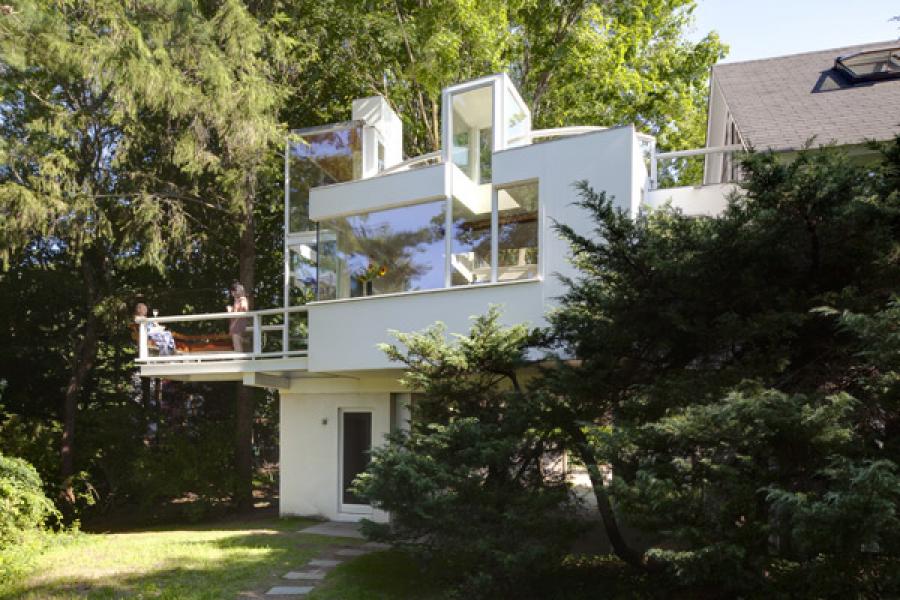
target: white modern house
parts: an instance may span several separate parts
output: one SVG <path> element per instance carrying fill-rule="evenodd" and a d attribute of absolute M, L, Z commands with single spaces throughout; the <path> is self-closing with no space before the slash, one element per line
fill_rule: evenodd
<path fill-rule="evenodd" d="M 593 223 L 572 203 L 579 197 L 572 183 L 583 180 L 613 196 L 620 207 L 633 213 L 671 202 L 689 214 L 713 214 L 722 209 L 739 173 L 732 155 L 751 146 L 791 152 L 818 133 L 819 141 L 858 146 L 867 139 L 893 137 L 900 127 L 900 49 L 880 44 L 715 67 L 712 73 L 707 147 L 658 154 L 654 139 L 629 125 L 610 128 L 582 126 L 550 130 L 532 130 L 530 111 L 506 74 L 493 75 L 447 87 L 442 95 L 442 146 L 438 153 L 402 160 L 402 122 L 381 96 L 354 100 L 351 121 L 294 132 L 286 145 L 284 306 L 238 314 L 223 313 L 158 317 L 153 320 L 175 331 L 196 334 L 226 331 L 228 318 L 249 319 L 244 353 L 216 344 L 185 346 L 174 355 L 158 356 L 147 336 L 147 322 L 140 323 L 139 360 L 142 376 L 191 381 L 231 380 L 280 390 L 280 509 L 283 514 L 318 515 L 334 520 L 385 519 L 346 488 L 367 463 L 369 450 L 392 429 L 406 426 L 412 394 L 397 382 L 402 373 L 376 346 L 392 340 L 390 330 L 419 331 L 440 320 L 454 333 L 468 332 L 471 316 L 485 313 L 491 304 L 502 305 L 505 322 L 540 325 L 562 290 L 555 274 L 569 274 L 568 249 L 552 229 L 555 220 L 588 234 Z M 704 162 L 704 186 L 660 188 L 658 182 L 679 172 L 672 162 L 696 157 Z M 841 70 L 843 62 L 871 76 L 857 81 Z M 837 81 L 829 91 L 815 91 L 823 76 Z M 821 123 L 821 113 L 842 121 L 840 129 Z M 760 129 L 759 120 L 776 122 Z"/>

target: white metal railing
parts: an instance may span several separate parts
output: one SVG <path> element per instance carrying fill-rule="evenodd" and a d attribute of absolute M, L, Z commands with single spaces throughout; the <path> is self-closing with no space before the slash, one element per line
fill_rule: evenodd
<path fill-rule="evenodd" d="M 417 166 L 431 162 L 440 162 L 441 156 L 441 152 L 439 151 L 429 153 L 411 158 L 384 169 L 378 174 L 386 174 L 404 171 L 408 170 Z"/>
<path fill-rule="evenodd" d="M 729 155 L 746 150 L 744 146 L 739 144 L 724 146 L 710 147 L 695 149 L 675 151 L 661 152 L 652 151 L 650 158 L 650 166 L 649 189 L 653 190 L 658 188 L 659 180 L 659 165 L 660 161 L 672 159 L 714 155 L 718 154 Z"/>
<path fill-rule="evenodd" d="M 138 361 L 143 363 L 198 362 L 221 360 L 249 360 L 306 356 L 309 349 L 292 349 L 291 322 L 292 315 L 305 315 L 308 307 L 299 306 L 240 312 L 228 312 L 135 318 L 138 328 Z M 227 321 L 233 319 L 250 319 L 245 331 L 249 332 L 251 342 L 249 351 L 239 351 L 219 348 L 215 351 L 192 351 L 189 344 L 204 340 L 215 340 L 221 347 L 231 345 Z M 176 346 L 174 354 L 150 355 L 150 349 L 156 347 L 149 337 L 151 324 L 162 326 L 172 335 Z M 188 333 L 178 331 L 177 324 L 222 320 L 227 322 L 218 332 Z M 267 351 L 265 342 L 267 334 L 279 333 L 280 349 Z M 304 347 L 308 341 L 306 318 L 296 328 L 303 333 L 301 339 Z M 281 323 L 265 324 L 265 319 L 281 316 Z M 216 345 L 208 342 L 207 346 Z"/>
<path fill-rule="evenodd" d="M 524 142 L 527 143 L 532 143 L 537 139 L 546 139 L 560 137 L 564 137 L 605 130 L 608 127 L 598 126 L 571 126 L 565 127 L 547 129 L 533 130 L 509 140 L 508 143 L 512 144 Z"/>

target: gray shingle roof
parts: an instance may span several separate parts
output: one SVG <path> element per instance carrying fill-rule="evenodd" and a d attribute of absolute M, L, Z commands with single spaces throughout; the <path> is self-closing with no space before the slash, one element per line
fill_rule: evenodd
<path fill-rule="evenodd" d="M 835 57 L 855 52 L 898 45 L 896 40 L 737 63 L 716 64 L 711 72 L 722 93 L 744 142 L 760 150 L 798 148 L 815 135 L 815 145 L 833 142 L 840 145 L 861 143 L 869 139 L 889 139 L 900 133 L 900 79 L 863 83 L 852 85 L 847 78 L 832 69 Z"/>

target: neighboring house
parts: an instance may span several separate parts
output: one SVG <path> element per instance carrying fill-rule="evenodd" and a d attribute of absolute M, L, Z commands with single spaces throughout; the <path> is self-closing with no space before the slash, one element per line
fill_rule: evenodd
<path fill-rule="evenodd" d="M 442 92 L 442 149 L 437 153 L 402 161 L 402 122 L 381 97 L 355 100 L 350 122 L 294 132 L 289 141 L 286 163 L 284 292 L 287 306 L 239 314 L 220 313 L 152 319 L 185 335 L 226 331 L 228 318 L 246 318 L 249 324 L 244 353 L 214 345 L 185 349 L 173 356 L 155 355 L 141 322 L 139 361 L 142 375 L 189 381 L 234 380 L 280 390 L 280 505 L 282 514 L 318 515 L 337 520 L 386 519 L 346 489 L 367 463 L 369 450 L 392 429 L 407 426 L 412 395 L 397 382 L 403 371 L 387 360 L 376 345 L 392 341 L 391 330 L 417 331 L 442 320 L 450 333 L 466 333 L 472 316 L 485 313 L 491 304 L 502 305 L 505 323 L 545 324 L 544 315 L 564 289 L 555 274 L 572 275 L 566 244 L 554 233 L 553 222 L 562 222 L 589 236 L 594 224 L 573 202 L 579 197 L 572 183 L 582 180 L 614 197 L 618 205 L 632 213 L 670 201 L 692 215 L 720 211 L 738 173 L 730 155 L 749 146 L 793 151 L 815 134 L 821 142 L 858 145 L 868 138 L 884 139 L 900 131 L 900 80 L 851 82 L 832 69 L 836 58 L 867 46 L 714 67 L 713 71 L 708 142 L 704 149 L 657 154 L 654 139 L 628 126 L 532 130 L 530 113 L 506 74 L 495 75 L 452 86 Z M 659 163 L 694 156 L 705 160 L 704 186 L 656 189 Z M 875 56 L 881 72 L 897 73 L 898 50 Z M 820 125 L 825 116 L 842 126 Z M 766 125 L 766 118 L 778 120 L 776 128 Z"/>

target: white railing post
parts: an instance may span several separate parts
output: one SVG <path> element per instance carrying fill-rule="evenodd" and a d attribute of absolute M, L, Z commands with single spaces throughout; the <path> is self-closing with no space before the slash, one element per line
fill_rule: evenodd
<path fill-rule="evenodd" d="M 143 360 L 148 357 L 148 342 L 147 333 L 148 333 L 146 320 L 139 323 L 138 341 L 139 359 Z"/>
<path fill-rule="evenodd" d="M 259 313 L 253 313 L 253 351 L 254 355 L 259 355 L 262 351 L 262 338 L 261 317 Z"/>
<path fill-rule="evenodd" d="M 657 152 L 655 144 L 651 147 L 650 158 L 650 184 L 649 186 L 651 190 L 657 189 L 658 181 L 658 159 Z"/>

